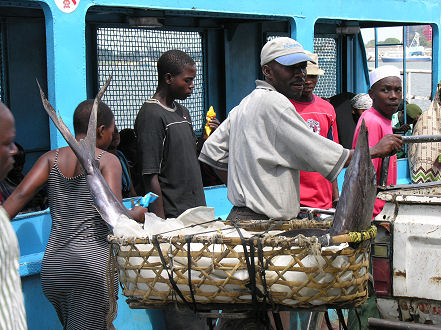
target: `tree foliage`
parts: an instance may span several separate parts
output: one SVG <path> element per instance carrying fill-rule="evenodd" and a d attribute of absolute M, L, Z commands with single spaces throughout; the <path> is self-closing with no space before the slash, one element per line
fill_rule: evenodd
<path fill-rule="evenodd" d="M 388 38 L 383 41 L 378 42 L 378 44 L 398 44 L 402 42 L 399 39 L 395 38 Z M 375 47 L 375 40 L 372 39 L 364 46 L 368 47 Z"/>

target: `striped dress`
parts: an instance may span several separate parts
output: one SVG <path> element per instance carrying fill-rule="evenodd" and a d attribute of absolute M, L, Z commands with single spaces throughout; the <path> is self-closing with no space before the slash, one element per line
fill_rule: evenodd
<path fill-rule="evenodd" d="M 48 178 L 48 190 L 49 204 L 52 220 L 51 232 L 42 263 L 41 282 L 44 293 L 55 309 L 62 324 L 65 329 L 106 329 L 106 319 L 109 308 L 109 295 L 106 283 L 106 274 L 109 256 L 109 247 L 106 238 L 110 231 L 95 208 L 92 198 L 87 186 L 85 175 L 83 174 L 70 178 L 65 177 L 58 168 L 58 151 L 57 149 L 55 161 Z M 117 280 L 115 280 L 113 294 L 117 292 Z"/>
<path fill-rule="evenodd" d="M 20 330 L 27 329 L 26 318 L 22 290 L 20 277 L 18 272 L 19 268 L 19 257 L 20 255 L 18 241 L 9 219 L 8 215 L 4 209 L 0 205 L 0 329 L 15 330 Z"/>

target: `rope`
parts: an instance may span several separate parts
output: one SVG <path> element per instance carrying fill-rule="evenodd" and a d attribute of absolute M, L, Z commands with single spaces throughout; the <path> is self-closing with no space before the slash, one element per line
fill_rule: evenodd
<path fill-rule="evenodd" d="M 184 229 L 192 228 L 198 226 L 215 222 L 219 220 L 220 219 L 213 219 L 215 220 L 211 220 L 204 222 L 196 224 L 189 225 L 184 227 L 171 230 L 163 232 L 162 232 L 156 235 L 162 235 L 173 232 L 178 231 Z"/>
<path fill-rule="evenodd" d="M 157 239 L 157 235 L 153 235 L 153 243 L 156 247 L 162 264 L 164 269 L 167 273 L 170 282 L 173 288 L 178 295 L 187 306 L 192 310 L 192 306 L 189 303 L 185 298 L 174 280 L 172 275 L 169 271 L 167 264 L 165 261 L 163 254 L 161 250 L 160 245 Z"/>
<path fill-rule="evenodd" d="M 188 262 L 187 269 L 188 279 L 188 283 L 190 290 L 191 297 L 193 302 L 193 310 L 196 314 L 197 310 L 197 306 L 195 298 L 192 284 L 191 279 L 191 262 L 192 258 L 191 257 L 191 253 L 190 244 L 192 239 L 192 235 L 188 235 L 186 238 L 187 246 L 187 258 Z"/>
<path fill-rule="evenodd" d="M 251 291 L 252 295 L 252 299 L 253 305 L 257 306 L 257 299 L 255 293 L 255 271 L 254 267 L 251 267 L 251 264 L 250 259 L 248 254 L 246 242 L 237 224 L 236 220 L 232 220 L 232 222 L 239 235 L 242 245 L 246 264 L 249 275 L 250 284 L 251 288 L 247 285 L 247 286 Z M 250 248 L 250 253 L 252 250 L 253 258 L 253 265 L 254 263 L 254 248 L 251 249 L 251 245 Z M 252 244 L 252 240 L 250 240 L 250 244 Z M 253 284 L 253 279 L 254 281 L 254 287 Z"/>
<path fill-rule="evenodd" d="M 112 249 L 112 247 L 109 243 L 109 258 L 107 263 L 106 280 L 107 287 L 109 300 L 109 309 L 106 317 L 107 329 L 116 329 L 113 325 L 113 321 L 115 320 L 117 313 L 117 309 L 118 307 L 116 299 L 114 290 L 115 274 L 117 270 L 115 259 Z"/>
<path fill-rule="evenodd" d="M 377 231 L 377 227 L 374 225 L 372 225 L 369 229 L 364 231 L 358 232 L 351 232 L 347 234 L 349 236 L 351 244 L 352 243 L 357 243 L 365 240 L 369 240 L 375 238 L 376 236 Z"/>

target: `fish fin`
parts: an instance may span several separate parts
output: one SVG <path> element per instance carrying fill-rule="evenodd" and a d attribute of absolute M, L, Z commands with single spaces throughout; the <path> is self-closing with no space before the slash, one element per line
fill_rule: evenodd
<path fill-rule="evenodd" d="M 360 128 L 356 146 L 355 150 L 365 149 L 360 151 L 361 152 L 366 152 L 366 146 L 367 148 L 367 152 L 369 152 L 369 146 L 368 131 L 366 127 L 365 120 L 364 118 L 360 127 Z M 359 145 L 360 143 L 360 147 Z"/>

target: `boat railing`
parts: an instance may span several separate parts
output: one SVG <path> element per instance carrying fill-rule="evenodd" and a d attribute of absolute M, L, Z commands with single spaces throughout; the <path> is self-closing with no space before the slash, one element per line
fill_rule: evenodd
<path fill-rule="evenodd" d="M 421 69 L 406 69 L 406 99 L 409 100 L 427 100 L 431 101 L 432 100 L 431 96 L 423 96 L 415 95 L 411 93 L 412 89 L 412 75 L 415 74 L 426 74 L 431 75 L 432 71 L 431 70 Z M 404 71 L 401 69 L 400 71 L 401 75 L 404 75 Z M 369 71 L 372 71 L 374 68 L 369 67 Z"/>
<path fill-rule="evenodd" d="M 407 83 L 406 88 L 406 96 L 407 100 L 412 100 L 410 99 L 419 100 L 431 100 L 431 97 L 427 96 L 422 96 L 414 95 L 411 93 L 412 89 L 412 74 L 427 74 L 431 75 L 432 71 L 431 70 L 417 69 L 406 69 L 406 79 Z M 402 75 L 404 70 L 400 70 Z"/>

